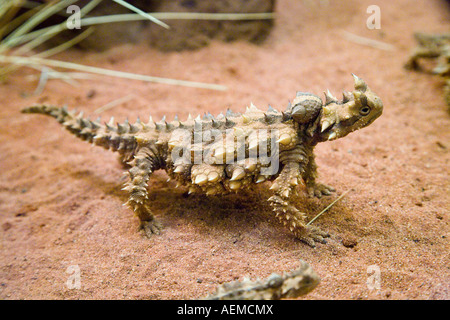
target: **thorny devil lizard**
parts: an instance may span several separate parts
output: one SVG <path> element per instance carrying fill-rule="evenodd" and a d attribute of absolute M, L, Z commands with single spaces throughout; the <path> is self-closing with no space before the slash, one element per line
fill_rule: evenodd
<path fill-rule="evenodd" d="M 300 260 L 300 266 L 296 269 L 288 273 L 281 275 L 274 273 L 264 280 L 252 281 L 246 277 L 241 281 L 237 281 L 225 283 L 216 288 L 216 291 L 203 299 L 210 300 L 277 300 L 285 298 L 294 298 L 305 295 L 315 289 L 320 282 L 320 278 L 307 262 Z"/>
<path fill-rule="evenodd" d="M 155 170 L 162 169 L 180 185 L 188 186 L 190 193 L 204 193 L 209 196 L 237 192 L 265 181 L 272 181 L 271 190 L 273 194 L 268 200 L 276 216 L 297 238 L 314 247 L 316 242 L 324 243 L 329 234 L 316 227 L 306 225 L 305 215 L 293 206 L 290 199 L 295 193 L 296 186 L 302 183 L 311 196 L 321 197 L 335 191 L 332 187 L 316 182 L 317 170 L 313 150 L 318 143 L 338 139 L 356 130 L 367 126 L 382 114 L 383 105 L 381 100 L 366 84 L 361 78 L 354 75 L 354 92 L 344 92 L 341 102 L 327 91 L 325 104 L 317 95 L 299 91 L 283 113 L 271 107 L 265 112 L 258 109 L 252 104 L 244 114 L 229 112 L 215 117 L 208 113 L 202 118 L 191 119 L 190 115 L 185 123 L 176 118 L 171 122 L 161 121 L 155 123 L 151 118 L 146 124 L 138 120 L 133 125 L 127 121 L 116 125 L 113 120 L 103 125 L 99 120 L 93 121 L 66 109 L 45 105 L 33 106 L 23 109 L 23 113 L 38 113 L 52 116 L 73 134 L 96 145 L 119 152 L 123 162 L 131 166 L 128 172 L 129 179 L 124 188 L 129 194 L 128 204 L 140 220 L 140 228 L 147 237 L 160 233 L 162 226 L 154 217 L 149 204 L 147 187 L 150 176 Z"/>

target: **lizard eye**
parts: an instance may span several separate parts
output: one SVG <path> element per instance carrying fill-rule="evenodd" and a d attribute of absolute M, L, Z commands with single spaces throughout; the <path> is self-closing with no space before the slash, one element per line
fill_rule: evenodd
<path fill-rule="evenodd" d="M 371 110 L 372 109 L 368 106 L 365 106 L 361 108 L 359 112 L 360 112 L 360 114 L 364 116 L 369 114 Z"/>

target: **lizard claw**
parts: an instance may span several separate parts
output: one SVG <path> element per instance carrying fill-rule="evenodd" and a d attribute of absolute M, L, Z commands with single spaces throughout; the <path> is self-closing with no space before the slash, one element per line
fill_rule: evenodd
<path fill-rule="evenodd" d="M 323 196 L 325 196 L 332 195 L 330 194 L 336 190 L 332 187 L 324 184 L 316 184 L 312 186 L 310 186 L 307 188 L 308 194 L 310 197 L 316 196 L 314 197 L 320 198 Z"/>
<path fill-rule="evenodd" d="M 326 244 L 327 242 L 325 238 L 330 237 L 330 236 L 327 232 L 323 231 L 319 228 L 318 227 L 308 226 L 305 230 L 303 234 L 298 236 L 299 240 L 303 241 L 304 242 L 310 246 L 314 248 L 316 242 L 319 242 L 323 244 Z"/>
<path fill-rule="evenodd" d="M 162 224 L 157 221 L 154 218 L 153 220 L 147 221 L 141 221 L 140 224 L 139 229 L 141 230 L 145 237 L 150 238 L 153 234 L 159 235 L 162 229 Z"/>

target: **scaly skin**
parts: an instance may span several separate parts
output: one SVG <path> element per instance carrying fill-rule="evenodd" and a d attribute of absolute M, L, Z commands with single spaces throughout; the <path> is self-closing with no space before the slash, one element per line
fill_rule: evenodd
<path fill-rule="evenodd" d="M 161 226 L 155 219 L 151 211 L 148 199 L 148 180 L 155 170 L 163 169 L 177 184 L 187 186 L 190 193 L 203 193 L 209 196 L 239 191 L 265 181 L 272 181 L 273 195 L 268 200 L 280 222 L 286 225 L 296 237 L 314 247 L 316 241 L 324 242 L 328 234 L 315 227 L 305 225 L 305 216 L 290 203 L 297 185 L 302 184 L 311 196 L 321 197 L 335 191 L 332 187 L 316 183 L 317 171 L 313 151 L 317 143 L 337 139 L 368 125 L 381 115 L 383 106 L 379 97 L 369 89 L 363 80 L 354 76 L 355 88 L 354 92 L 344 92 L 343 100 L 339 101 L 327 91 L 325 105 L 319 97 L 309 93 L 298 92 L 294 100 L 283 113 L 270 107 L 265 113 L 252 105 L 244 114 L 234 113 L 229 110 L 226 114 L 215 117 L 209 114 L 182 122 L 176 119 L 168 124 L 165 120 L 155 123 L 150 119 L 146 124 L 139 120 L 135 123 L 114 124 L 113 119 L 107 124 L 89 120 L 66 109 L 52 106 L 34 106 L 24 109 L 23 113 L 39 113 L 52 116 L 70 131 L 82 139 L 119 153 L 123 162 L 131 166 L 128 172 L 129 179 L 124 188 L 129 194 L 128 206 L 133 209 L 140 221 L 141 228 L 147 236 L 160 233 Z"/>
<path fill-rule="evenodd" d="M 246 278 L 241 281 L 237 281 L 221 284 L 214 293 L 205 298 L 207 300 L 278 300 L 286 298 L 294 298 L 305 295 L 313 290 L 320 282 L 320 278 L 310 266 L 305 262 L 301 260 L 299 268 L 283 275 L 273 274 L 263 281 L 259 280 L 255 281 L 251 281 Z"/>

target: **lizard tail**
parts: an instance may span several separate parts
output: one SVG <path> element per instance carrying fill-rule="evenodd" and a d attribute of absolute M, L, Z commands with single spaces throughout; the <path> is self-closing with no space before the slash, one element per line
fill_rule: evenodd
<path fill-rule="evenodd" d="M 60 123 L 68 130 L 78 137 L 82 139 L 87 141 L 92 142 L 97 132 L 102 126 L 99 122 L 83 118 L 83 112 L 76 116 L 74 112 L 68 111 L 66 107 L 60 108 L 55 106 L 41 105 L 36 105 L 24 109 L 20 112 L 25 113 L 29 113 L 42 114 L 50 116 L 56 119 Z"/>
<path fill-rule="evenodd" d="M 140 129 L 135 125 L 131 125 L 126 120 L 124 124 L 117 124 L 117 126 L 113 124 L 113 117 L 108 124 L 101 124 L 99 119 L 94 121 L 84 118 L 82 112 L 77 115 L 75 111 L 68 111 L 67 107 L 60 108 L 55 106 L 41 105 L 35 105 L 24 109 L 20 112 L 25 113 L 43 114 L 53 117 L 69 131 L 81 139 L 93 143 L 106 149 L 110 149 L 113 151 L 117 151 L 126 158 L 129 158 L 129 155 L 134 153 L 137 144 L 134 135 Z"/>

